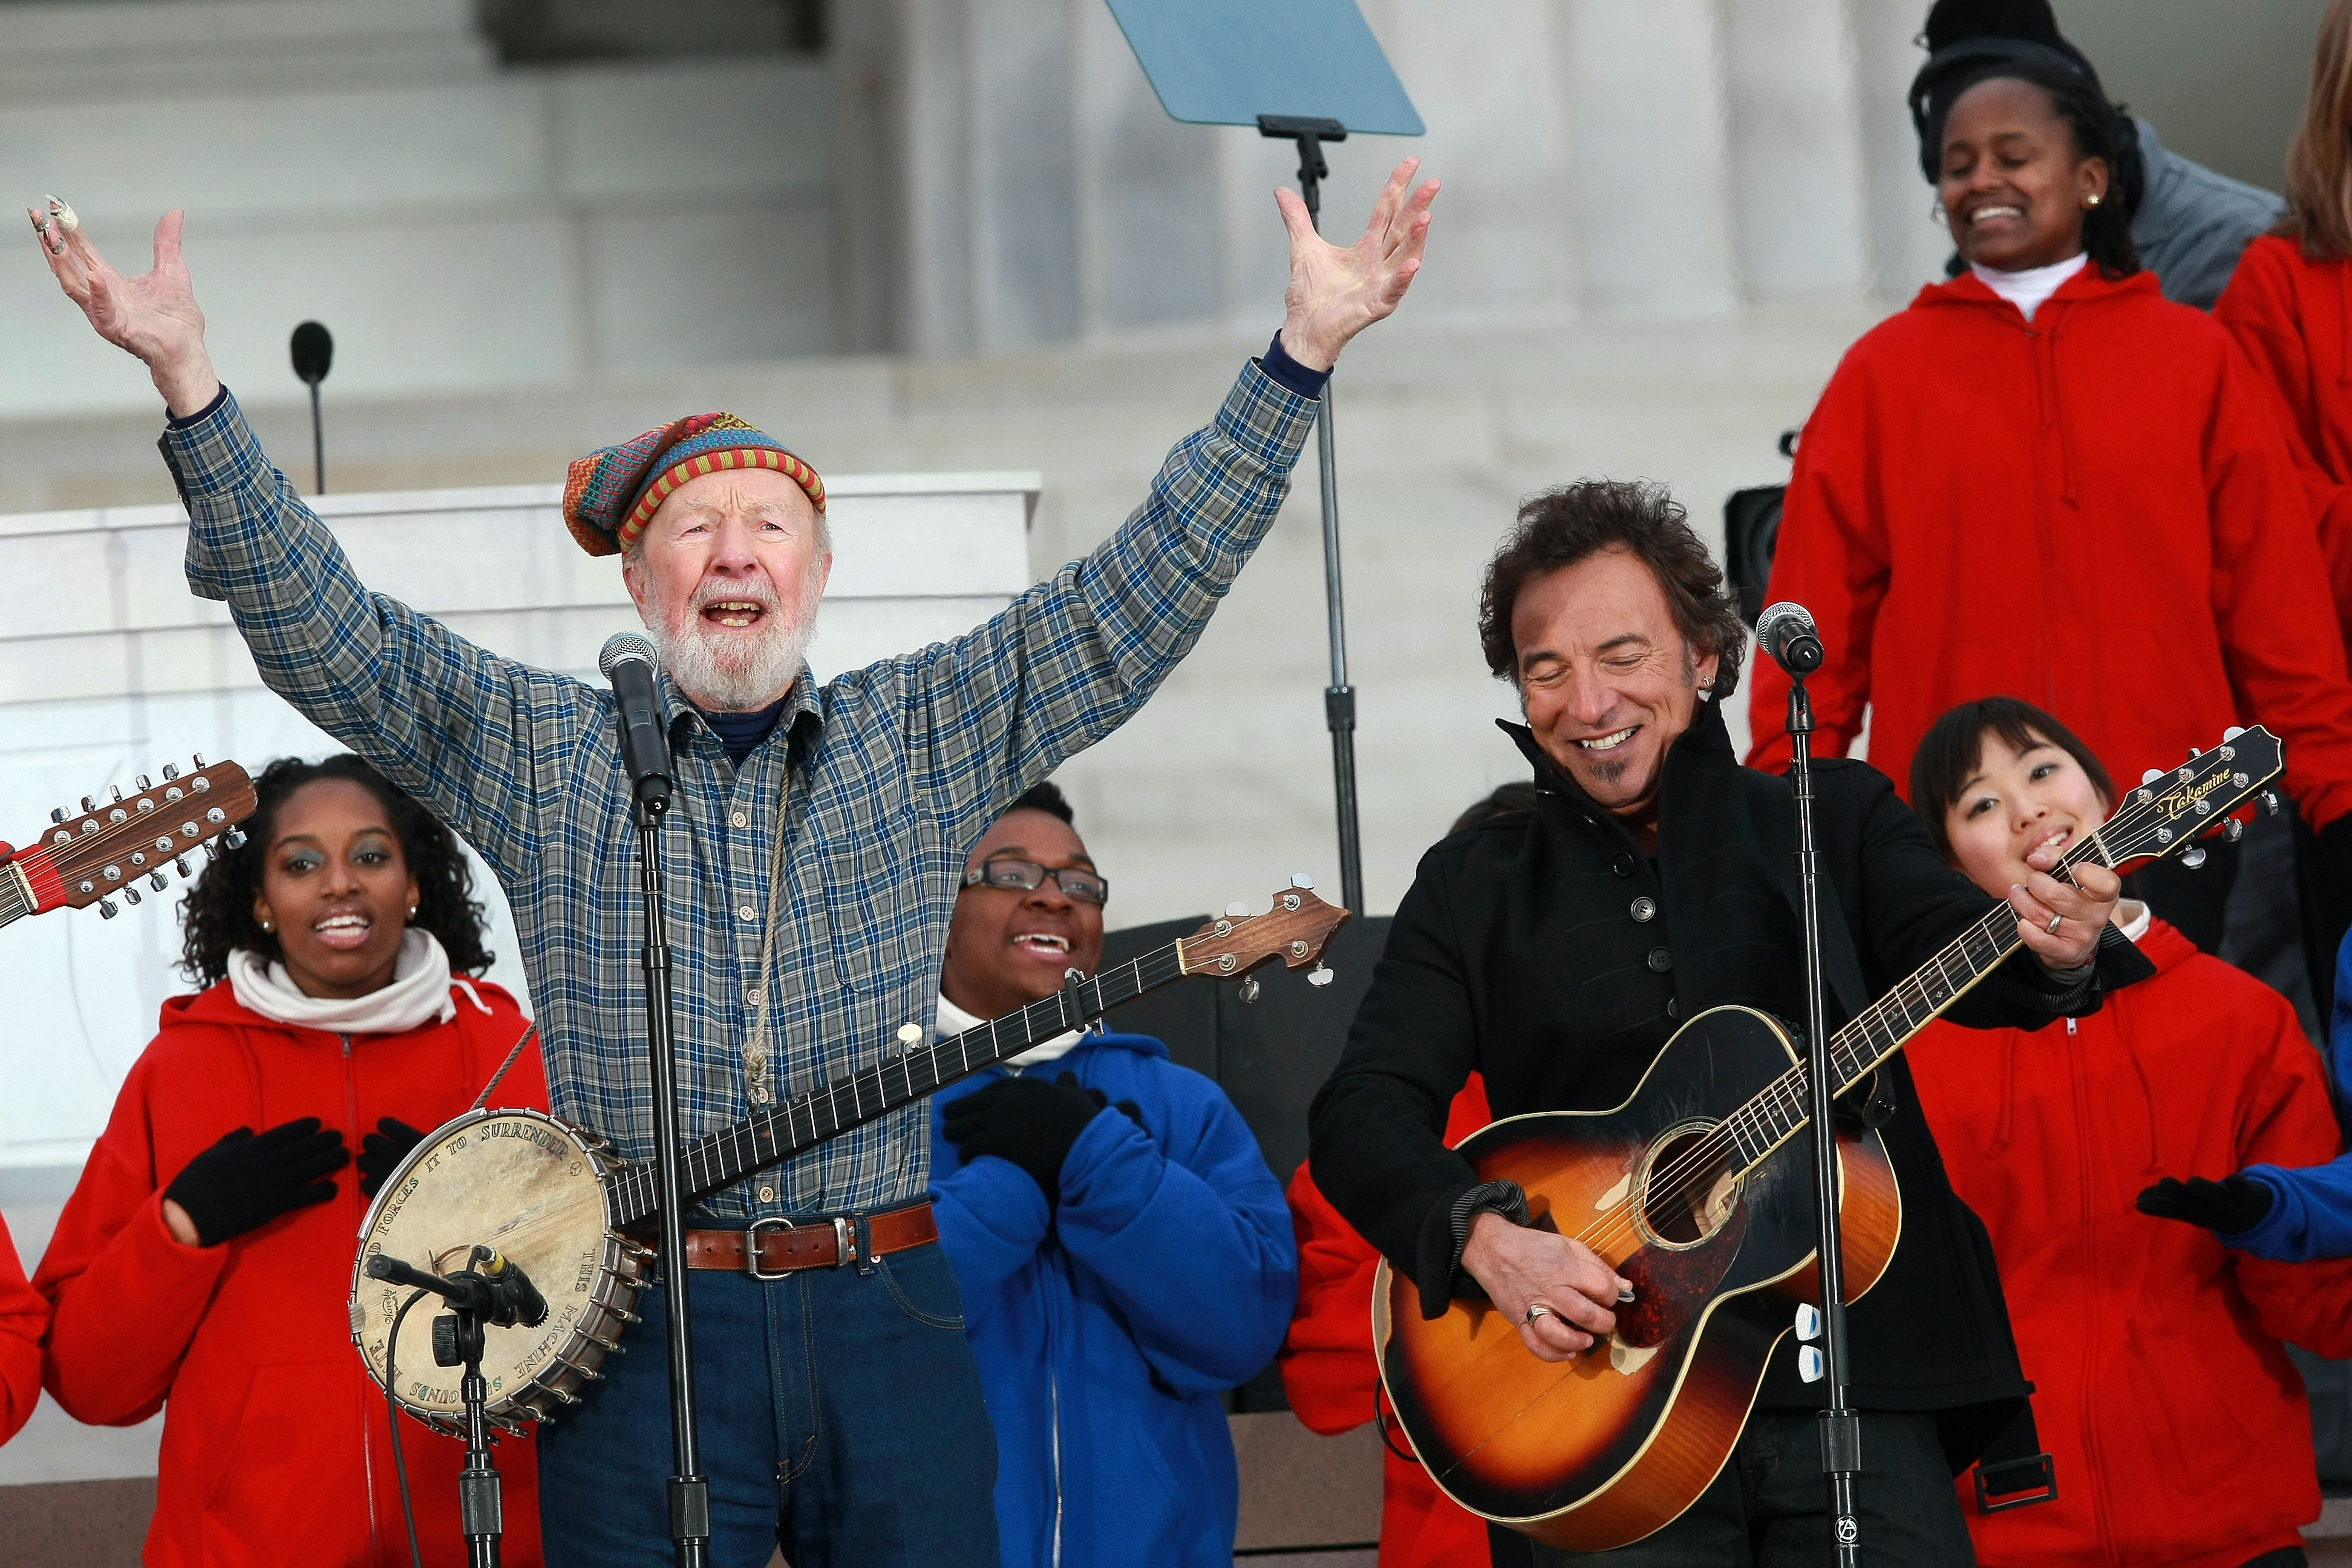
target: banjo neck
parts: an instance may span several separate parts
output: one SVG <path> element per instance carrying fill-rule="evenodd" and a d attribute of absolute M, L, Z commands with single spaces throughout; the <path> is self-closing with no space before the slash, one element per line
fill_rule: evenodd
<path fill-rule="evenodd" d="M 758 1170 L 778 1163 L 1094 1020 L 1128 1001 L 1195 973 L 1234 979 L 1273 959 L 1295 970 L 1318 961 L 1329 936 L 1349 914 L 1318 899 L 1301 880 L 1276 895 L 1270 911 L 1255 916 L 1234 914 L 1212 921 L 1191 935 L 1094 976 L 1071 979 L 1061 991 L 1017 1011 L 929 1045 L 906 1048 L 841 1081 L 824 1085 L 685 1144 L 680 1151 L 682 1193 L 688 1203 L 709 1196 Z M 614 1174 L 609 1188 L 615 1227 L 625 1230 L 651 1220 L 656 1213 L 655 1175 L 650 1164 L 630 1164 Z"/>

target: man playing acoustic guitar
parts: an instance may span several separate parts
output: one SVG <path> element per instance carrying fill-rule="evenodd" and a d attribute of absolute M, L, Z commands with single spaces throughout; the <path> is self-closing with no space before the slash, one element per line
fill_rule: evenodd
<path fill-rule="evenodd" d="M 1738 1003 L 1783 1019 L 1804 1016 L 1792 801 L 1787 782 L 1738 766 L 1719 710 L 1738 676 L 1745 635 L 1721 574 L 1669 497 L 1639 484 L 1584 482 L 1531 499 L 1486 571 L 1480 628 L 1490 668 L 1518 689 L 1528 726 L 1507 726 L 1534 767 L 1538 809 L 1456 834 L 1423 857 L 1340 1061 L 1313 1106 L 1311 1171 L 1331 1203 L 1419 1289 L 1393 1293 L 1390 1311 L 1439 1320 L 1458 1296 L 1487 1300 L 1518 1334 L 1478 1353 L 1588 1364 L 1599 1380 L 1634 1376 L 1645 1354 L 1613 1339 L 1633 1284 L 1577 1238 L 1573 1215 L 1530 1225 L 1526 1193 L 1510 1181 L 1486 1181 L 1441 1139 L 1448 1105 L 1473 1068 L 1483 1073 L 1494 1114 L 1609 1110 L 1626 1100 L 1680 1025 L 1709 1007 Z M 1849 1315 L 1853 1398 L 1863 1412 L 1864 1473 L 1856 1485 L 1866 1561 L 1925 1568 L 1972 1561 L 1950 1479 L 2007 1420 L 2025 1390 L 1983 1228 L 1953 1195 L 1898 1055 L 1879 1071 L 1870 1110 L 1901 1190 L 1900 1240 L 1884 1276 Z M 1943 862 L 1885 779 L 1860 763 L 1816 763 L 1825 971 L 1833 1028 L 1997 906 Z M 1830 1548 L 1812 1391 L 1798 1381 L 1785 1338 L 1761 1382 L 1720 1394 L 1726 1433 L 1746 1426 L 1727 1463 L 1696 1469 L 1692 1501 L 1633 1530 L 1609 1559 L 1646 1565 L 1821 1563 Z M 2024 947 L 1952 1009 L 1967 1025 L 2033 1025 L 2096 1009 L 2103 990 L 2147 972 L 2128 942 L 2103 943 L 2120 882 L 2095 863 L 2060 882 L 2039 850 L 2029 880 L 2009 892 Z M 1562 1518 L 1486 1509 L 1528 1524 L 1538 1563 L 1561 1561 Z M 1570 1384 L 1557 1400 L 1496 1419 L 1538 1421 L 1601 1384 Z M 1445 1485 L 1449 1471 L 1423 1442 L 1422 1458 Z"/>

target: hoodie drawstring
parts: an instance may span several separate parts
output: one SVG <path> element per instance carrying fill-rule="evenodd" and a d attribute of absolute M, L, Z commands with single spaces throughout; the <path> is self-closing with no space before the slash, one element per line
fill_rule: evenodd
<path fill-rule="evenodd" d="M 493 1016 L 491 1008 L 483 1002 L 472 983 L 465 977 L 452 975 L 452 987 L 463 991 L 475 1007 L 485 1016 Z"/>

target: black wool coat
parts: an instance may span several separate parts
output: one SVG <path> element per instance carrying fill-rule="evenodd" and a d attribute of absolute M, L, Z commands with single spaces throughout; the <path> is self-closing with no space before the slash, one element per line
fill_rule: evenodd
<path fill-rule="evenodd" d="M 1429 1315 L 1477 1286 L 1455 1270 L 1452 1209 L 1477 1177 L 1441 1140 L 1450 1102 L 1472 1069 L 1481 1071 L 1495 1116 L 1620 1105 L 1675 1029 L 1705 1009 L 1735 1003 L 1799 1022 L 1805 1016 L 1792 791 L 1787 780 L 1739 766 L 1715 704 L 1704 702 L 1665 762 L 1654 866 L 1617 822 L 1549 763 L 1523 727 L 1505 724 L 1535 766 L 1538 809 L 1452 836 L 1424 855 L 1342 1056 L 1311 1108 L 1312 1175 L 1339 1212 L 1420 1289 Z M 1955 1195 L 1899 1054 L 1880 1072 L 1875 1110 L 1893 1110 L 1880 1129 L 1903 1192 L 1905 1228 L 1885 1277 L 1849 1313 L 1853 1398 L 1859 1408 L 1974 1413 L 1944 1425 L 1957 1467 L 2009 1418 L 2024 1391 L 1993 1256 L 1980 1220 Z M 1863 763 L 1837 759 L 1814 764 L 1828 1019 L 1834 1031 L 1990 909 L 1993 900 L 1944 862 L 1885 777 Z M 2092 977 L 2067 987 L 2021 950 L 1947 1014 L 1964 1026 L 2031 1027 L 2096 1010 L 2102 991 L 2153 972 L 2128 942 L 2103 942 Z M 1775 1353 L 1761 1403 L 1810 1409 L 1820 1397 L 1796 1379 L 1791 1339 Z"/>

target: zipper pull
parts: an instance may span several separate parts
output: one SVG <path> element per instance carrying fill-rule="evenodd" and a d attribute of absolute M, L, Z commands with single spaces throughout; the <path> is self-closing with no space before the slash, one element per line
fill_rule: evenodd
<path fill-rule="evenodd" d="M 2066 1031 L 2070 1037 L 2076 1037 L 2078 1033 L 2078 1019 L 2070 1016 L 2066 1020 Z"/>

